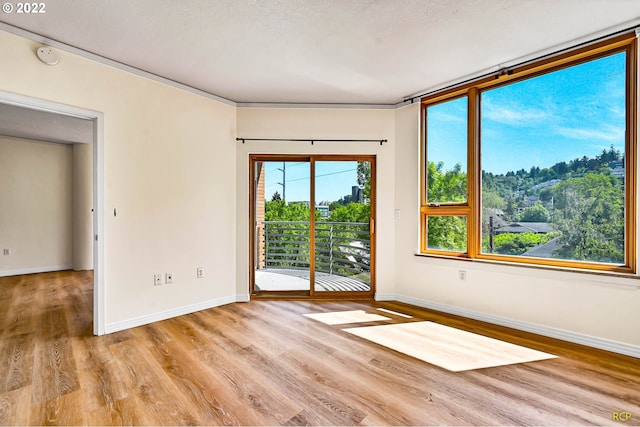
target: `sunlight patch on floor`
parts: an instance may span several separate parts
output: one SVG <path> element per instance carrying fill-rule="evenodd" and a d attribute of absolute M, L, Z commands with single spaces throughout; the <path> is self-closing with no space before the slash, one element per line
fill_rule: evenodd
<path fill-rule="evenodd" d="M 357 323 L 392 320 L 387 317 L 381 316 L 382 315 L 368 313 L 363 310 L 356 310 L 352 311 L 333 312 L 321 313 L 317 313 L 303 314 L 307 317 L 319 321 L 328 325 L 335 325 Z"/>
<path fill-rule="evenodd" d="M 425 321 L 399 324 L 349 328 L 344 331 L 421 360 L 455 372 L 536 361 L 554 358 L 557 356 L 465 331 L 432 322 Z"/>

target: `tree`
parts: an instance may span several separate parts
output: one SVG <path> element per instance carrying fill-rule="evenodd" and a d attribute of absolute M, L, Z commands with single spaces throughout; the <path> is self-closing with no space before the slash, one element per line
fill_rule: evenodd
<path fill-rule="evenodd" d="M 283 200 L 273 200 L 265 202 L 265 221 L 264 230 L 266 243 L 265 248 L 266 252 L 270 254 L 271 258 L 268 262 L 268 266 L 291 267 L 299 267 L 308 264 L 310 243 L 309 230 L 310 209 L 303 203 L 287 203 Z M 320 217 L 320 212 L 316 211 L 315 216 L 317 221 Z"/>
<path fill-rule="evenodd" d="M 461 165 L 457 164 L 450 171 L 443 171 L 444 163 L 428 162 L 427 178 L 428 190 L 427 188 L 429 202 L 441 202 L 464 201 L 467 197 L 467 175 L 461 171 Z M 466 251 L 467 243 L 467 234 L 466 219 L 455 216 L 429 216 L 428 221 L 428 244 L 429 248 L 459 251 Z"/>
<path fill-rule="evenodd" d="M 553 189 L 550 187 L 546 187 L 541 190 L 539 194 L 540 200 L 544 202 L 548 202 L 552 200 L 553 196 Z"/>
<path fill-rule="evenodd" d="M 271 201 L 281 201 L 282 199 L 280 194 L 277 190 L 273 195 Z"/>
<path fill-rule="evenodd" d="M 624 262 L 624 191 L 618 179 L 612 176 L 592 173 L 587 173 L 584 177 L 567 179 L 554 187 L 554 203 L 555 207 L 554 222 L 556 227 L 562 234 L 560 238 L 563 247 L 556 252 L 558 256 L 566 259 L 618 263 Z"/>
<path fill-rule="evenodd" d="M 482 196 L 482 230 L 483 234 L 487 234 L 490 232 L 489 227 L 489 218 L 497 213 L 502 217 L 502 213 L 507 206 L 506 202 L 504 200 L 498 193 L 488 190 L 483 187 Z"/>
<path fill-rule="evenodd" d="M 428 162 L 427 179 L 428 188 L 427 190 L 429 202 L 444 202 L 465 201 L 467 197 L 467 175 L 461 171 L 461 164 L 456 164 L 450 171 L 443 171 L 444 163 L 440 162 L 437 164 L 433 162 Z"/>
<path fill-rule="evenodd" d="M 368 223 L 370 216 L 370 208 L 369 204 L 357 203 L 351 203 L 345 206 L 338 206 L 326 220 L 330 222 L 353 222 Z"/>
<path fill-rule="evenodd" d="M 304 203 L 291 203 L 287 204 L 284 200 L 273 200 L 265 202 L 265 221 L 309 221 L 310 217 L 310 210 Z M 320 216 L 320 213 L 316 211 L 315 216 L 317 220 Z"/>
<path fill-rule="evenodd" d="M 367 161 L 362 161 L 357 163 L 357 181 L 359 186 L 363 192 L 364 200 L 366 201 L 370 200 L 371 194 L 371 162 Z"/>
<path fill-rule="evenodd" d="M 505 233 L 495 236 L 494 241 L 494 253 L 509 255 L 520 255 L 533 248 L 547 242 L 558 234 L 554 232 L 552 233 L 540 234 L 529 232 L 523 233 Z"/>
<path fill-rule="evenodd" d="M 467 224 L 464 218 L 456 216 L 430 216 L 427 223 L 428 247 L 432 249 L 437 249 L 466 252 L 467 248 Z"/>
<path fill-rule="evenodd" d="M 506 208 L 506 203 L 500 195 L 495 192 L 486 190 L 483 187 L 482 198 L 482 205 L 484 209 L 489 209 L 489 208 L 502 210 Z"/>
<path fill-rule="evenodd" d="M 549 222 L 550 216 L 548 210 L 541 204 L 536 204 L 526 208 L 523 212 L 520 217 L 520 221 L 525 222 Z"/>

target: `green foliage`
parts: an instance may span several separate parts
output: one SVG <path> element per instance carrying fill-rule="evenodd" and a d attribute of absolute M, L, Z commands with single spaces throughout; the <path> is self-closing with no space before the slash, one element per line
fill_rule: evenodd
<path fill-rule="evenodd" d="M 620 263 L 624 262 L 624 192 L 621 184 L 614 176 L 589 173 L 581 178 L 570 178 L 560 183 L 554 188 L 555 212 L 554 224 L 558 230 L 562 232 L 561 240 L 563 247 L 558 251 L 557 255 L 562 258 L 588 261 Z"/>
<path fill-rule="evenodd" d="M 482 196 L 482 204 L 483 208 L 488 209 L 495 209 L 504 210 L 507 205 L 505 201 L 498 193 L 493 191 L 487 190 L 488 191 L 483 191 Z"/>
<path fill-rule="evenodd" d="M 493 253 L 508 255 L 521 255 L 527 251 L 535 247 L 546 243 L 553 238 L 557 236 L 557 233 L 553 233 L 539 234 L 531 232 L 526 232 L 524 233 L 507 233 L 496 235 L 494 238 L 494 249 Z M 487 240 L 486 245 L 483 249 L 488 252 L 489 250 Z"/>
<path fill-rule="evenodd" d="M 507 204 L 502 197 L 500 197 L 495 191 L 487 190 L 482 192 L 482 207 L 483 211 L 482 218 L 482 227 L 483 233 L 489 233 L 489 226 L 490 216 L 495 215 L 495 211 L 503 211 L 507 206 Z"/>
<path fill-rule="evenodd" d="M 533 165 L 528 172 L 524 168 L 515 172 L 511 171 L 504 174 L 496 175 L 482 170 L 482 181 L 483 191 L 492 191 L 498 193 L 508 204 L 510 198 L 517 194 L 523 194 L 531 195 L 539 193 L 540 199 L 547 203 L 550 199 L 549 188 L 535 189 L 536 185 L 556 179 L 562 180 L 581 177 L 588 173 L 610 174 L 609 163 L 616 161 L 622 161 L 622 156 L 620 151 L 611 146 L 609 150 L 603 150 L 601 154 L 591 158 L 584 156 L 568 162 L 559 162 L 548 168 L 541 168 Z M 510 204 L 506 209 L 511 211 Z"/>
<path fill-rule="evenodd" d="M 553 189 L 550 187 L 546 187 L 541 190 L 539 194 L 539 197 L 542 202 L 550 202 L 553 198 Z"/>
<path fill-rule="evenodd" d="M 548 168 L 534 167 L 497 175 L 482 170 L 482 210 L 483 250 L 488 251 L 488 218 L 490 212 L 503 211 L 505 221 L 540 222 L 552 222 L 555 232 L 544 234 L 526 233 L 498 235 L 494 237 L 494 253 L 519 255 L 554 238 L 558 238 L 561 246 L 552 256 L 556 258 L 597 262 L 624 263 L 624 182 L 610 174 L 609 163 L 622 160 L 621 153 L 612 147 L 593 158 L 583 156 L 568 162 L 560 162 Z M 467 176 L 458 164 L 451 170 L 445 172 L 443 163 L 427 162 L 428 202 L 434 203 L 465 201 L 467 196 Z M 428 218 L 428 244 L 429 248 L 466 251 L 466 223 L 464 218 L 448 216 Z M 527 208 L 518 217 L 517 212 L 522 209 L 526 196 L 538 195 L 541 203 Z"/>
<path fill-rule="evenodd" d="M 427 175 L 427 185 L 428 183 L 427 196 L 429 202 L 450 202 L 465 201 L 467 198 L 467 174 L 462 172 L 460 164 L 456 164 L 453 169 L 447 171 L 443 171 L 444 166 L 443 162 L 436 163 L 432 162 L 428 162 Z"/>
<path fill-rule="evenodd" d="M 355 222 L 368 223 L 370 216 L 370 205 L 366 203 L 351 203 L 345 206 L 338 206 L 333 210 L 331 214 L 326 220 L 330 222 Z"/>
<path fill-rule="evenodd" d="M 526 208 L 520 216 L 519 221 L 524 222 L 548 222 L 550 218 L 550 215 L 547 209 L 541 204 L 537 204 Z"/>
<path fill-rule="evenodd" d="M 357 169 L 357 181 L 360 188 L 362 189 L 365 201 L 370 200 L 371 194 L 371 163 L 368 161 L 358 162 Z"/>
<path fill-rule="evenodd" d="M 428 230 L 427 234 L 428 238 L 428 247 L 431 249 L 436 249 L 465 252 L 467 251 L 467 228 L 466 219 L 462 217 L 452 216 L 429 216 L 427 224 Z"/>
<path fill-rule="evenodd" d="M 265 202 L 265 221 L 309 221 L 310 217 L 310 211 L 308 207 L 301 203 L 291 203 L 287 204 L 284 200 L 274 200 Z M 316 219 L 320 218 L 320 213 L 316 211 Z"/>

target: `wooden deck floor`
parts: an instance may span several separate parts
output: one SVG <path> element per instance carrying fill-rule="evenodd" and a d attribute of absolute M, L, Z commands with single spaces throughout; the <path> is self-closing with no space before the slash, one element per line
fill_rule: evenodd
<path fill-rule="evenodd" d="M 308 270 L 275 268 L 256 270 L 256 290 L 271 291 L 308 290 L 310 286 L 310 273 Z M 315 272 L 315 290 L 320 292 L 325 291 L 336 291 L 340 292 L 349 291 L 370 291 L 370 285 L 360 280 L 335 274 L 330 274 L 322 272 Z"/>
<path fill-rule="evenodd" d="M 265 301 L 231 304 L 101 337 L 92 336 L 92 275 L 84 273 L 61 272 L 0 279 L 0 425 L 15 425 L 444 425 L 640 425 L 640 360 L 396 303 L 355 302 Z M 434 366 L 346 333 L 343 328 L 355 325 L 326 325 L 303 315 L 307 313 L 359 310 L 385 315 L 393 323 L 428 320 L 557 355 L 556 359 L 455 373 Z M 633 416 L 625 423 L 613 421 L 614 413 L 627 412 Z M 413 317 L 409 318 L 377 310 L 382 307 Z"/>

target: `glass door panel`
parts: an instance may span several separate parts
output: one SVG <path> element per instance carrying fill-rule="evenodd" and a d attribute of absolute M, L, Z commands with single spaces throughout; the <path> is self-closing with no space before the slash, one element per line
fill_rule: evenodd
<path fill-rule="evenodd" d="M 254 204 L 255 208 L 254 239 L 254 291 L 283 292 L 310 291 L 310 280 L 311 229 L 310 220 L 311 205 L 310 188 L 310 161 L 255 161 L 254 166 Z"/>
<path fill-rule="evenodd" d="M 314 170 L 315 219 L 314 234 L 314 292 L 367 292 L 371 290 L 371 199 L 371 161 L 331 160 L 316 160 Z"/>

